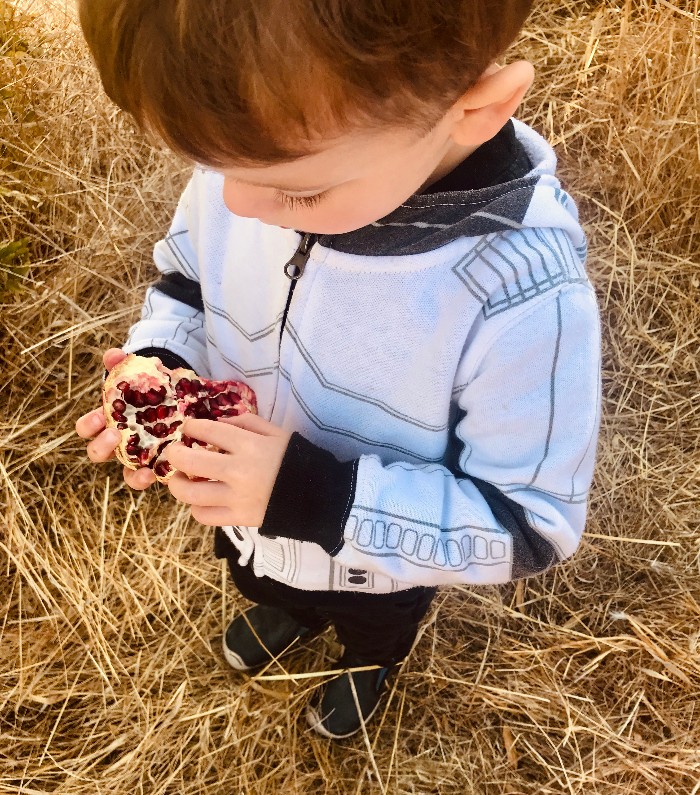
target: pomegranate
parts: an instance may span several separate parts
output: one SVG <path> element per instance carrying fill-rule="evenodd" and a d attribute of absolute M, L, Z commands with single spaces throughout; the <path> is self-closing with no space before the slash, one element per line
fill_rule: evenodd
<path fill-rule="evenodd" d="M 121 434 L 121 441 L 115 452 L 117 458 L 130 469 L 150 467 L 160 482 L 165 482 L 176 472 L 168 462 L 160 457 L 169 444 L 179 440 L 190 447 L 194 444 L 208 446 L 204 443 L 182 434 L 180 428 L 185 418 L 190 417 L 216 420 L 223 417 L 233 417 L 246 412 L 257 413 L 256 396 L 249 387 L 237 381 L 215 381 L 201 378 L 192 371 L 184 368 L 169 370 L 157 357 L 142 357 L 135 354 L 130 354 L 110 371 L 103 385 L 103 405 L 107 427 L 117 428 Z"/>

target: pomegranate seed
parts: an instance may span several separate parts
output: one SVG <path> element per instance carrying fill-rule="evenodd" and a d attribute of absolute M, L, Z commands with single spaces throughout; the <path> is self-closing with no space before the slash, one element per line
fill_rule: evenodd
<path fill-rule="evenodd" d="M 171 471 L 171 465 L 166 461 L 159 462 L 152 468 L 155 474 L 162 477 Z"/>
<path fill-rule="evenodd" d="M 216 399 L 216 403 L 220 406 L 230 406 L 234 404 L 234 399 L 229 395 L 225 393 L 220 393 Z"/>
<path fill-rule="evenodd" d="M 163 438 L 168 435 L 168 426 L 164 423 L 158 422 L 150 429 L 150 433 L 157 438 Z"/>
<path fill-rule="evenodd" d="M 163 405 L 159 405 L 156 409 L 156 418 L 160 420 L 164 419 L 170 416 L 172 410 L 174 410 L 174 407 Z"/>
<path fill-rule="evenodd" d="M 144 418 L 146 422 L 154 422 L 158 419 L 157 410 L 153 406 L 149 406 L 143 413 Z"/>
<path fill-rule="evenodd" d="M 125 422 L 118 422 L 117 424 L 117 428 L 121 430 L 126 429 L 128 426 L 129 425 Z"/>
<path fill-rule="evenodd" d="M 183 424 L 182 421 L 174 421 L 169 427 L 169 433 L 174 433 L 177 428 L 178 427 Z"/>
<path fill-rule="evenodd" d="M 115 411 L 120 412 L 120 413 L 125 411 L 126 407 L 126 403 L 121 400 L 117 399 L 115 400 L 114 400 L 112 405 L 115 410 Z"/>
<path fill-rule="evenodd" d="M 151 388 L 144 396 L 144 400 L 148 405 L 153 406 L 157 406 L 165 395 L 164 387 L 161 395 L 161 389 Z"/>
<path fill-rule="evenodd" d="M 111 416 L 115 420 L 119 422 L 124 422 L 126 419 L 125 415 L 121 413 L 118 411 L 113 411 Z"/>
<path fill-rule="evenodd" d="M 130 386 L 128 382 L 126 381 L 122 381 L 117 384 L 117 388 L 123 392 L 127 392 L 130 391 Z"/>
<path fill-rule="evenodd" d="M 216 419 L 222 416 L 223 416 L 224 412 L 220 409 L 216 408 L 212 408 L 210 411 L 210 415 L 211 417 Z"/>
<path fill-rule="evenodd" d="M 125 400 L 136 408 L 142 408 L 144 404 L 143 394 L 137 391 L 133 390 L 128 393 L 124 393 Z"/>

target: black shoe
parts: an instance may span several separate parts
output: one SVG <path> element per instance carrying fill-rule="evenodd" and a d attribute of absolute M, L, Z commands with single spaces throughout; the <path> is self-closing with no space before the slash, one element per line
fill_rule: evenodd
<path fill-rule="evenodd" d="M 290 651 L 297 641 L 310 638 L 320 633 L 326 624 L 313 628 L 308 628 L 300 624 L 281 609 L 264 605 L 255 605 L 234 619 L 229 625 L 223 636 L 223 650 L 227 663 L 237 670 L 244 671 L 264 665 Z"/>
<path fill-rule="evenodd" d="M 392 669 L 388 667 L 374 667 L 369 670 L 350 673 L 345 672 L 330 681 L 319 689 L 307 708 L 307 721 L 314 730 L 325 737 L 339 739 L 353 735 L 371 718 L 379 705 L 388 675 Z M 358 668 L 365 667 L 369 664 L 346 652 L 337 664 L 338 668 Z"/>

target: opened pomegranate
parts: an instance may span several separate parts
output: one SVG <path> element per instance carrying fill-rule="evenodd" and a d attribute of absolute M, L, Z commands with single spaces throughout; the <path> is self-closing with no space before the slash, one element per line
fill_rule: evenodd
<path fill-rule="evenodd" d="M 167 461 L 161 459 L 164 450 L 172 442 L 181 441 L 187 446 L 207 444 L 182 434 L 180 428 L 185 418 L 190 417 L 216 420 L 225 417 L 233 417 L 246 412 L 257 413 L 255 394 L 247 385 L 236 381 L 214 381 L 198 377 L 193 371 L 182 368 L 170 370 L 157 358 L 129 354 L 109 372 L 103 386 L 103 403 L 107 427 L 117 428 L 121 434 L 121 441 L 115 452 L 118 459 L 130 469 L 150 467 L 160 482 L 166 482 L 175 471 Z"/>

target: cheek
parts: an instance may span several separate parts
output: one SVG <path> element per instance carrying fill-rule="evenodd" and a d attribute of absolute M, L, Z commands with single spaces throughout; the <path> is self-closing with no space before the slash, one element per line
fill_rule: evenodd
<path fill-rule="evenodd" d="M 390 200 L 386 200 L 368 192 L 351 197 L 345 197 L 336 201 L 330 201 L 309 212 L 307 216 L 298 218 L 295 227 L 324 234 L 342 234 L 353 231 L 370 224 L 392 211 L 398 205 Z"/>
<path fill-rule="evenodd" d="M 222 195 L 224 203 L 229 211 L 238 216 L 256 218 L 269 214 L 275 207 L 274 200 L 266 192 L 224 183 Z"/>

